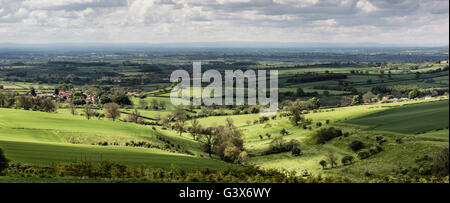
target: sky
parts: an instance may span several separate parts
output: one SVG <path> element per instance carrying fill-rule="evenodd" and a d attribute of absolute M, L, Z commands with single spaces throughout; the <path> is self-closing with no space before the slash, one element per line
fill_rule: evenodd
<path fill-rule="evenodd" d="M 57 43 L 176 43 L 199 42 L 272 42 L 323 43 L 370 43 L 412 45 L 449 45 L 449 0 L 443 0 L 0 0 L 0 43 L 30 43 L 34 44 Z"/>

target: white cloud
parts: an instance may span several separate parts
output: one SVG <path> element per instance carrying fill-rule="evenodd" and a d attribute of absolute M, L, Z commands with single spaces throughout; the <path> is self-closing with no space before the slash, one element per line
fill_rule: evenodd
<path fill-rule="evenodd" d="M 365 12 L 369 13 L 373 12 L 377 10 L 377 8 L 368 1 L 366 0 L 359 0 L 356 5 L 357 7 L 358 8 Z"/>
<path fill-rule="evenodd" d="M 415 43 L 448 43 L 449 23 L 448 1 L 434 0 L 344 0 L 340 1 L 328 0 L 134 0 L 0 0 L 0 42 L 27 42 L 31 43 L 44 42 L 153 42 L 240 41 L 344 42 Z"/>

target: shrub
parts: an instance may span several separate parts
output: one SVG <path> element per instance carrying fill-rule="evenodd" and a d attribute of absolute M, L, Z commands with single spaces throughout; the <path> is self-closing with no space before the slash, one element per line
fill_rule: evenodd
<path fill-rule="evenodd" d="M 280 132 L 281 135 L 288 135 L 289 133 L 284 127 Z"/>
<path fill-rule="evenodd" d="M 376 141 L 378 142 L 384 139 L 384 137 L 382 136 L 376 136 Z"/>
<path fill-rule="evenodd" d="M 324 170 L 326 168 L 327 164 L 327 163 L 325 160 L 321 160 L 319 163 L 322 167 Z"/>
<path fill-rule="evenodd" d="M 357 154 L 360 160 L 361 158 L 361 160 L 364 159 L 369 158 L 370 157 L 370 153 L 366 151 L 362 151 Z"/>
<path fill-rule="evenodd" d="M 432 170 L 433 175 L 440 176 L 448 176 L 449 174 L 449 149 L 450 148 L 446 147 L 443 149 L 438 153 L 436 155 L 433 161 Z"/>
<path fill-rule="evenodd" d="M 378 146 L 374 146 L 370 148 L 370 153 L 375 154 L 382 151 L 383 150 L 382 147 Z"/>
<path fill-rule="evenodd" d="M 338 137 L 342 136 L 342 131 L 338 129 L 332 128 L 334 127 L 329 127 L 331 128 L 323 128 L 317 131 L 316 136 L 316 143 L 319 144 L 323 144 L 332 139 Z"/>
<path fill-rule="evenodd" d="M 297 140 L 293 139 L 288 142 L 286 142 L 283 138 L 279 137 L 277 138 L 275 138 L 270 144 L 269 149 L 264 153 L 267 154 L 272 154 L 277 153 L 288 152 L 294 150 L 294 148 L 299 148 L 299 143 Z"/>
<path fill-rule="evenodd" d="M 360 150 L 364 148 L 364 144 L 360 141 L 352 141 L 354 142 L 350 143 L 349 147 L 354 151 L 355 151 L 355 152 Z"/>
<path fill-rule="evenodd" d="M 301 154 L 301 150 L 299 146 L 295 146 L 292 150 L 292 155 L 295 156 L 299 156 Z"/>
<path fill-rule="evenodd" d="M 2 171 L 8 167 L 9 160 L 6 158 L 4 154 L 2 149 L 0 147 L 0 175 Z"/>
<path fill-rule="evenodd" d="M 353 162 L 354 158 L 353 156 L 347 155 L 349 156 L 344 156 L 341 161 L 341 163 L 345 165 L 350 164 Z"/>

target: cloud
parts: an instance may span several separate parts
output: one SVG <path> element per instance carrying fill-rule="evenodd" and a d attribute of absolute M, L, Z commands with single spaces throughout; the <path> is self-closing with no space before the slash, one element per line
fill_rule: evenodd
<path fill-rule="evenodd" d="M 277 0 L 0 0 L 0 42 L 27 42 L 31 43 L 46 42 L 144 42 L 148 43 L 165 42 L 230 41 L 331 42 L 335 43 L 358 42 L 396 43 L 413 44 L 418 42 L 426 44 L 448 43 L 449 25 L 449 2 L 444 0 Z"/>

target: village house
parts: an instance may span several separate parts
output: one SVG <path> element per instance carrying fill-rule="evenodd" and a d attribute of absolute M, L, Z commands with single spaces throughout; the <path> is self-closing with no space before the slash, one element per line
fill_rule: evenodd
<path fill-rule="evenodd" d="M 76 92 L 71 91 L 69 92 L 65 92 L 59 93 L 58 97 L 63 99 L 64 100 L 69 103 L 72 102 L 73 97 L 75 93 Z M 97 104 L 98 100 L 98 98 L 96 94 L 90 93 L 84 93 L 82 94 L 86 97 L 85 98 L 86 103 Z"/>
<path fill-rule="evenodd" d="M 54 96 L 53 94 L 49 93 L 37 93 L 36 96 L 37 98 L 41 98 L 41 99 L 50 97 L 51 98 L 55 97 Z"/>
<path fill-rule="evenodd" d="M 74 92 L 63 92 L 59 93 L 58 97 L 63 99 L 67 102 L 70 103 L 72 100 Z"/>
<path fill-rule="evenodd" d="M 127 92 L 126 95 L 128 96 L 132 96 L 139 97 L 139 93 L 135 92 Z"/>

